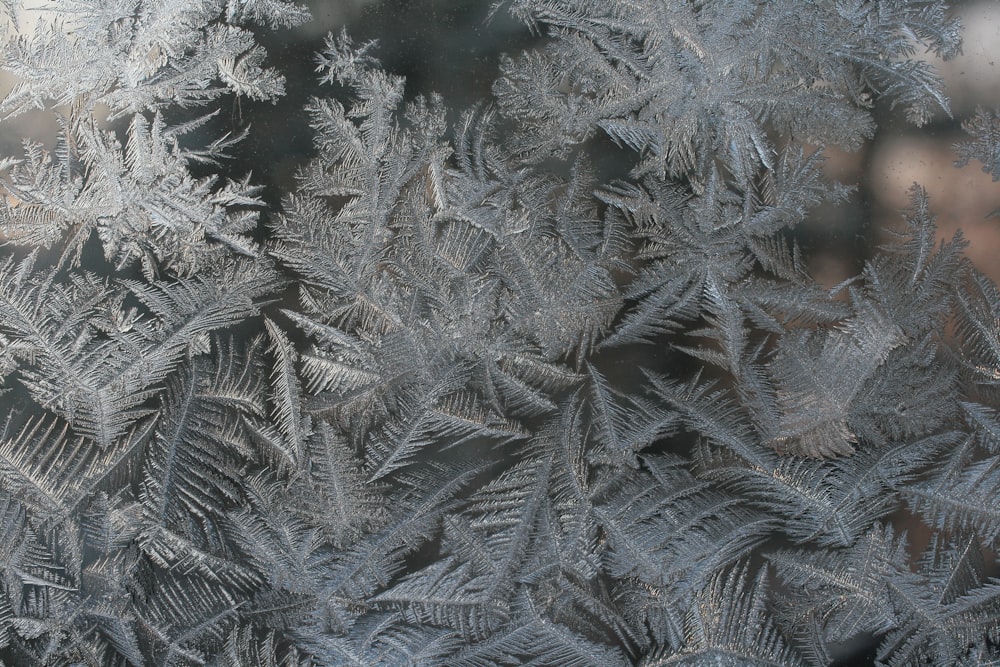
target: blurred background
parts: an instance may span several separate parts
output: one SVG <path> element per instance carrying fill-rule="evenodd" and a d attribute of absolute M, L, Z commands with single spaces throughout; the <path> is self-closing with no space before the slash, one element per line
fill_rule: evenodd
<path fill-rule="evenodd" d="M 983 272 L 1000 282 L 1000 218 L 989 215 L 1000 208 L 1000 186 L 975 163 L 958 170 L 952 145 L 965 139 L 960 124 L 980 107 L 1000 110 L 1000 0 L 967 0 L 952 3 L 965 28 L 963 55 L 948 62 L 935 62 L 945 81 L 946 93 L 952 102 L 952 118 L 942 113 L 922 129 L 907 125 L 900 114 L 886 108 L 877 109 L 880 132 L 860 150 L 852 153 L 829 149 L 826 170 L 831 179 L 860 185 L 854 197 L 844 205 L 815 212 L 798 233 L 816 280 L 830 287 L 857 273 L 884 237 L 884 229 L 900 224 L 899 211 L 908 205 L 907 190 L 916 182 L 927 188 L 942 238 L 950 238 L 960 228 L 970 243 L 967 254 Z M 531 48 L 537 39 L 526 26 L 511 19 L 503 9 L 491 14 L 492 0 L 308 0 L 314 20 L 293 30 L 259 31 L 258 38 L 270 54 L 269 63 L 287 75 L 287 95 L 275 104 L 238 100 L 206 130 L 217 135 L 250 124 L 252 131 L 227 171 L 236 176 L 253 170 L 255 181 L 267 185 L 265 199 L 278 206 L 281 194 L 292 189 L 295 169 L 312 154 L 311 133 L 303 107 L 310 97 L 329 93 L 316 87 L 315 58 L 327 34 L 345 28 L 356 42 L 378 40 L 376 53 L 387 70 L 407 77 L 407 95 L 441 93 L 455 117 L 470 105 L 489 96 L 501 56 Z M 57 126 L 50 114 L 29 114 L 0 124 L 0 156 L 20 156 L 23 136 L 51 144 Z M 28 0 L 27 5 L 44 8 L 41 12 L 25 12 L 22 29 L 29 29 L 35 16 L 44 16 L 45 0 Z M 0 95 L 13 84 L 0 72 Z"/>
<path fill-rule="evenodd" d="M 976 109 L 1000 110 L 1000 1 L 980 0 L 952 3 L 964 27 L 963 54 L 945 63 L 927 54 L 943 78 L 947 97 L 951 100 L 952 118 L 942 113 L 921 129 L 907 124 L 899 113 L 883 107 L 878 110 L 879 131 L 872 141 L 853 154 L 828 148 L 827 174 L 844 183 L 859 183 L 859 192 L 852 202 L 834 215 L 817 215 L 808 228 L 813 275 L 823 284 L 834 285 L 856 273 L 861 261 L 886 239 L 885 230 L 901 224 L 900 210 L 908 208 L 910 187 L 917 182 L 928 191 L 932 211 L 937 217 L 939 238 L 950 239 L 960 229 L 970 243 L 966 252 L 981 271 L 1000 282 L 1000 218 L 989 215 L 1000 208 L 1000 183 L 994 183 L 978 162 L 956 169 L 953 145 L 968 139 L 960 124 L 975 114 Z"/>

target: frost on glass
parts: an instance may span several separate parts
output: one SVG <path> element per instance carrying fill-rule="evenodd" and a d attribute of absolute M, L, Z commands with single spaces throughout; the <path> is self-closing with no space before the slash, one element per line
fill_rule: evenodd
<path fill-rule="evenodd" d="M 41 8 L 6 0 L 2 67 L 12 85 L 0 104 L 0 132 L 23 133 L 22 149 L 0 156 L 0 408 L 0 659 L 4 664 L 99 665 L 818 665 L 872 659 L 888 665 L 975 665 L 1000 661 L 1000 590 L 991 558 L 1000 546 L 1000 291 L 964 258 L 962 235 L 939 242 L 929 195 L 915 184 L 893 239 L 868 257 L 858 274 L 829 291 L 811 277 L 795 232 L 802 223 L 849 197 L 853 183 L 835 184 L 823 174 L 824 145 L 855 150 L 878 131 L 878 103 L 915 126 L 950 111 L 925 51 L 947 59 L 960 50 L 960 28 L 942 1 L 516 0 L 496 4 L 483 34 L 513 16 L 537 35 L 532 48 L 502 57 L 490 97 L 461 109 L 441 95 L 415 95 L 403 77 L 380 64 L 381 45 L 333 31 L 316 54 L 300 129 L 314 144 L 285 192 L 264 187 L 277 164 L 234 159 L 256 130 L 241 123 L 237 104 L 277 103 L 291 83 L 263 45 L 311 19 L 305 7 L 280 0 L 53 0 Z M 958 164 L 976 161 L 997 179 L 1000 142 L 996 111 L 982 110 L 964 124 L 970 138 L 956 146 Z M 30 136 L 29 118 L 54 121 L 55 138 Z"/>

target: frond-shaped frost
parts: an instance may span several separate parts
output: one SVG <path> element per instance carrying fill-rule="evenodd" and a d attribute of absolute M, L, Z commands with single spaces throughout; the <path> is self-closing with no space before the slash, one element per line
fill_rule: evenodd
<path fill-rule="evenodd" d="M 971 140 L 954 146 L 960 158 L 954 163 L 958 167 L 963 167 L 973 160 L 981 162 L 983 171 L 992 175 L 993 181 L 1000 181 L 1000 116 L 995 112 L 988 112 L 984 109 L 977 109 L 975 116 L 963 122 L 961 127 L 971 136 Z"/>
<path fill-rule="evenodd" d="M 961 352 L 964 365 L 972 372 L 975 381 L 988 385 L 1000 384 L 1000 293 L 994 283 L 978 272 L 970 272 L 970 278 L 956 294 L 959 305 L 958 333 L 964 342 Z"/>
<path fill-rule="evenodd" d="M 338 552 L 324 570 L 318 598 L 324 618 L 324 627 L 342 630 L 355 622 L 357 606 L 388 585 L 393 576 L 402 568 L 403 559 L 425 541 L 438 528 L 443 515 L 454 507 L 454 497 L 483 469 L 466 465 L 444 466 L 427 464 L 409 474 L 396 474 L 397 491 L 388 499 L 387 506 L 394 508 L 390 520 L 345 549 Z"/>
<path fill-rule="evenodd" d="M 338 546 L 353 544 L 361 534 L 383 526 L 388 518 L 387 489 L 380 485 L 369 482 L 362 464 L 343 437 L 324 421 L 320 420 L 315 432 L 308 442 L 308 458 L 311 463 L 308 477 L 304 480 L 307 489 L 296 499 L 306 505 L 313 515 L 325 517 L 319 524 L 320 529 L 331 543 Z"/>
<path fill-rule="evenodd" d="M 637 253 L 643 264 L 623 293 L 632 303 L 602 347 L 649 341 L 687 327 L 703 315 L 710 326 L 693 334 L 718 340 L 721 350 L 694 349 L 695 354 L 731 369 L 737 367 L 749 334 L 745 319 L 759 327 L 780 333 L 789 319 L 829 321 L 844 310 L 811 284 L 796 246 L 782 236 L 784 230 L 801 222 L 812 208 L 843 193 L 822 183 L 819 172 L 820 158 L 786 150 L 774 172 L 763 175 L 759 183 L 743 188 L 732 185 L 717 169 L 711 170 L 701 192 L 695 195 L 670 180 L 651 177 L 643 178 L 642 187 L 622 182 L 597 194 L 634 226 L 633 234 L 642 241 Z"/>
<path fill-rule="evenodd" d="M 621 667 L 630 663 L 620 650 L 599 644 L 541 616 L 528 594 L 521 594 L 514 601 L 515 620 L 487 639 L 464 647 L 449 658 L 451 664 L 457 667 L 485 667 L 498 664 L 515 664 L 533 660 L 539 664 L 564 665 L 568 667 Z"/>
<path fill-rule="evenodd" d="M 122 549 L 126 548 L 139 533 L 142 509 L 139 503 L 121 493 L 115 496 L 109 496 L 104 490 L 93 493 L 86 506 L 81 513 L 81 531 L 86 545 L 106 555 L 112 560 L 122 556 Z"/>
<path fill-rule="evenodd" d="M 22 616 L 27 609 L 22 596 L 30 597 L 33 593 L 42 598 L 43 603 L 48 590 L 57 591 L 70 591 L 75 589 L 75 583 L 64 565 L 57 560 L 51 546 L 38 533 L 38 529 L 44 528 L 44 524 L 33 525 L 32 517 L 26 512 L 24 505 L 5 493 L 0 499 L 0 534 L 4 539 L 0 544 L 1 568 L 4 586 L 0 594 L 0 609 L 5 606 L 8 614 Z"/>
<path fill-rule="evenodd" d="M 255 243 L 244 235 L 256 225 L 256 210 L 262 203 L 257 197 L 258 189 L 245 182 L 220 182 L 214 177 L 194 178 L 188 170 L 189 163 L 219 158 L 223 145 L 205 152 L 188 153 L 178 145 L 179 128 L 168 128 L 158 113 L 151 122 L 141 115 L 133 116 L 124 148 L 114 134 L 98 129 L 92 118 L 72 118 L 66 123 L 55 154 L 50 155 L 29 144 L 26 159 L 8 168 L 9 181 L 3 187 L 17 198 L 17 206 L 4 206 L 4 224 L 13 241 L 47 246 L 64 235 L 66 229 L 74 231 L 63 248 L 63 256 L 79 264 L 79 253 L 94 229 L 98 232 L 107 258 L 122 267 L 138 261 L 148 275 L 154 275 L 162 262 L 185 274 L 217 259 L 219 253 L 212 242 L 218 242 L 238 254 L 255 255 Z"/>
<path fill-rule="evenodd" d="M 825 335 L 788 335 L 780 342 L 772 365 L 777 381 L 777 405 L 780 412 L 779 430 L 772 438 L 772 444 L 779 452 L 815 457 L 835 456 L 852 453 L 858 440 L 849 423 L 855 397 L 893 350 L 904 341 L 902 332 L 873 308 L 864 308 L 858 315 Z"/>
<path fill-rule="evenodd" d="M 967 402 L 962 402 L 962 407 L 966 416 L 966 420 L 973 428 L 979 443 L 993 453 L 1000 453 L 1000 418 L 998 418 L 997 411 L 979 403 Z"/>
<path fill-rule="evenodd" d="M 373 598 L 378 604 L 398 609 L 409 621 L 447 626 L 474 644 L 483 643 L 483 650 L 531 619 L 517 618 L 525 591 L 533 598 L 533 614 L 545 614 L 550 610 L 571 628 L 584 624 L 602 634 L 629 634 L 611 603 L 588 589 L 587 579 L 594 576 L 594 559 L 591 553 L 594 528 L 586 513 L 586 482 L 581 476 L 583 439 L 578 418 L 551 424 L 544 439 L 532 443 L 528 451 L 533 453 L 472 495 L 462 512 L 446 520 L 442 544 L 446 557 L 409 575 L 397 585 Z M 549 603 L 553 576 L 559 581 L 577 580 L 581 586 L 579 599 L 561 604 Z"/>
<path fill-rule="evenodd" d="M 871 6 L 857 3 L 847 6 L 810 5 L 806 10 L 791 0 L 770 5 L 767 12 L 754 12 L 749 4 L 712 5 L 609 3 L 592 0 L 520 0 L 511 4 L 514 13 L 535 26 L 546 26 L 556 39 L 543 51 L 508 62 L 495 90 L 507 113 L 527 128 L 522 139 L 525 153 L 533 159 L 584 140 L 600 128 L 614 140 L 641 153 L 641 169 L 704 181 L 716 156 L 741 183 L 748 183 L 759 167 L 773 166 L 773 151 L 761 121 L 815 143 L 838 143 L 852 148 L 871 133 L 873 122 L 867 110 L 874 92 L 904 107 L 909 120 L 922 125 L 936 109 L 948 109 L 939 80 L 928 64 L 913 57 L 917 45 L 924 45 L 947 57 L 959 52 L 958 23 L 946 19 L 943 2 L 894 2 Z"/>
<path fill-rule="evenodd" d="M 746 502 L 763 509 L 781 524 L 783 530 L 797 542 L 815 541 L 824 545 L 850 546 L 878 520 L 898 508 L 899 498 L 896 492 L 915 479 L 919 473 L 943 451 L 947 451 L 962 439 L 958 433 L 946 432 L 881 448 L 868 447 L 835 461 L 762 458 L 752 464 L 724 452 L 705 447 L 699 450 L 699 474 L 741 494 Z"/>
<path fill-rule="evenodd" d="M 144 510 L 143 529 L 138 541 L 152 559 L 164 567 L 182 563 L 226 580 L 240 582 L 250 578 L 227 552 L 222 517 L 242 500 L 239 472 L 233 463 L 250 448 L 239 415 L 261 410 L 259 369 L 223 347 L 217 365 L 197 357 L 188 361 L 167 383 L 162 399 L 162 414 L 145 460 L 140 495 Z"/>
<path fill-rule="evenodd" d="M 529 434 L 516 423 L 491 413 L 468 394 L 448 394 L 439 397 L 432 388 L 432 401 L 397 426 L 392 424 L 382 433 L 374 434 L 375 441 L 370 444 L 370 451 L 376 458 L 378 465 L 371 478 L 377 479 L 412 460 L 419 451 L 435 443 L 439 447 L 450 448 L 473 442 L 481 444 L 497 445 L 526 438 Z M 388 454 L 381 458 L 383 450 Z"/>
<path fill-rule="evenodd" d="M 274 406 L 272 411 L 284 444 L 279 449 L 293 468 L 303 466 L 306 460 L 306 442 L 312 433 L 309 418 L 301 413 L 302 399 L 296 365 L 298 356 L 289 340 L 273 321 L 266 319 L 265 324 L 271 343 L 271 350 L 274 360 L 271 398 Z"/>
<path fill-rule="evenodd" d="M 307 22 L 311 17 L 309 11 L 306 6 L 293 4 L 285 0 L 226 0 L 226 22 L 239 25 L 250 21 L 274 28 L 295 26 Z"/>
<path fill-rule="evenodd" d="M 360 620 L 346 632 L 337 636 L 325 637 L 320 641 L 311 641 L 304 643 L 322 664 L 341 665 L 345 667 L 391 667 L 404 664 L 421 665 L 448 665 L 449 658 L 459 645 L 459 640 L 453 633 L 433 627 L 408 624 L 398 613 L 371 614 Z"/>
<path fill-rule="evenodd" d="M 925 520 L 928 525 L 943 530 L 974 530 L 989 544 L 995 543 L 1000 534 L 1000 457 L 992 456 L 958 467 L 953 463 L 939 470 L 927 479 L 906 486 L 901 491 L 909 506 Z"/>
<path fill-rule="evenodd" d="M 249 128 L 211 135 L 213 125 L 241 122 L 221 114 L 224 96 L 274 101 L 285 89 L 253 31 L 298 26 L 309 14 L 292 0 L 50 0 L 33 34 L 8 33 L 0 57 L 13 86 L 0 102 L 0 123 L 36 110 L 58 119 L 55 143 L 24 141 L 23 155 L 0 161 L 0 358 L 0 398 L 14 404 L 0 438 L 0 660 L 3 664 L 426 667 L 847 664 L 852 643 L 879 643 L 878 660 L 891 666 L 998 662 L 1000 583 L 989 578 L 988 558 L 1000 543 L 999 291 L 962 257 L 962 237 L 939 243 L 929 198 L 915 186 L 899 238 L 870 257 L 860 275 L 827 292 L 809 276 L 796 227 L 846 196 L 824 173 L 822 144 L 856 148 L 875 131 L 875 104 L 898 106 L 918 125 L 948 107 L 932 67 L 917 49 L 947 58 L 958 52 L 958 27 L 940 0 L 812 1 L 513 0 L 494 3 L 526 21 L 544 42 L 501 64 L 492 99 L 453 115 L 440 95 L 414 96 L 404 78 L 379 66 L 373 44 L 330 35 L 315 62 L 320 93 L 306 106 L 315 149 L 275 208 L 248 176 L 230 180 L 222 172 Z M 958 148 L 960 164 L 977 159 L 997 178 L 996 116 L 981 112 L 966 125 L 973 139 Z M 0 24 L 16 31 L 31 2 L 0 0 Z M 922 557 L 908 554 L 899 522 L 932 539 Z"/>
<path fill-rule="evenodd" d="M 141 623 L 150 643 L 150 655 L 161 664 L 205 662 L 208 656 L 215 654 L 221 647 L 230 630 L 236 623 L 241 603 L 229 594 L 224 587 L 210 584 L 201 579 L 176 574 L 157 585 L 140 609 L 139 614 Z"/>
<path fill-rule="evenodd" d="M 243 625 L 232 629 L 229 634 L 222 650 L 218 655 L 215 664 L 220 667 L 298 667 L 293 657 L 285 661 L 278 657 L 282 654 L 277 650 L 275 633 L 264 634 L 263 638 L 255 636 L 254 630 L 251 626 Z"/>
<path fill-rule="evenodd" d="M 590 412 L 599 434 L 596 439 L 601 456 L 613 463 L 628 463 L 634 466 L 638 464 L 636 454 L 654 441 L 677 421 L 678 416 L 645 397 L 618 392 L 594 366 L 588 364 L 590 395 Z"/>
<path fill-rule="evenodd" d="M 752 512 L 739 509 L 737 504 L 711 491 L 707 485 L 691 477 L 679 460 L 656 457 L 643 457 L 643 466 L 649 473 L 635 473 L 614 488 L 602 491 L 607 497 L 596 505 L 595 512 L 603 529 L 609 536 L 609 562 L 611 572 L 618 576 L 633 576 L 659 586 L 676 583 L 683 589 L 696 585 L 700 578 L 736 560 L 753 544 L 752 533 L 763 534 L 767 522 Z"/>
<path fill-rule="evenodd" d="M 761 569 L 752 583 L 748 583 L 748 569 L 744 564 L 715 575 L 700 591 L 685 620 L 683 647 L 676 651 L 665 650 L 648 656 L 639 663 L 644 667 L 654 667 L 672 665 L 699 665 L 704 664 L 769 666 L 799 664 L 801 660 L 795 651 L 791 648 L 767 613 L 767 570 Z"/>
<path fill-rule="evenodd" d="M 224 84 L 236 94 L 259 100 L 273 100 L 284 94 L 284 78 L 274 70 L 266 69 L 261 67 L 266 56 L 262 48 L 254 47 L 238 56 L 228 56 L 217 59 L 219 77 Z"/>
<path fill-rule="evenodd" d="M 685 383 L 647 373 L 651 394 L 677 414 L 677 421 L 709 441 L 725 447 L 746 461 L 757 462 L 763 455 L 757 440 L 738 405 L 723 389 L 714 389 L 714 382 L 701 383 L 698 376 Z"/>
<path fill-rule="evenodd" d="M 409 576 L 389 590 L 374 597 L 372 601 L 379 605 L 399 609 L 405 618 L 416 624 L 429 624 L 441 627 L 453 628 L 459 636 L 470 638 L 486 638 L 503 627 L 509 619 L 509 612 L 503 599 L 495 594 L 491 572 L 477 572 L 472 563 L 460 563 L 454 557 L 446 557 Z"/>
<path fill-rule="evenodd" d="M 44 9 L 62 11 L 63 22 L 39 20 L 34 35 L 22 35 L 5 46 L 4 68 L 19 80 L 0 105 L 0 113 L 13 116 L 34 108 L 78 104 L 89 112 L 99 104 L 106 104 L 114 114 L 136 113 L 172 105 L 187 106 L 203 104 L 229 91 L 269 100 L 283 92 L 283 78 L 272 70 L 260 67 L 262 52 L 249 31 L 222 22 L 223 3 L 188 0 L 168 5 L 146 1 L 105 3 L 66 1 Z M 240 23 L 245 19 L 291 24 L 304 17 L 300 9 L 274 1 L 248 4 L 242 0 L 231 0 L 224 16 Z"/>
<path fill-rule="evenodd" d="M 819 644 L 844 641 L 865 632 L 881 633 L 895 627 L 896 619 L 891 601 L 888 579 L 906 570 L 907 556 L 905 540 L 890 528 L 876 525 L 850 547 L 833 551 L 781 550 L 767 554 L 768 561 L 776 568 L 778 576 L 788 588 L 786 593 L 779 598 L 779 617 L 802 629 L 803 635 L 812 635 Z"/>
<path fill-rule="evenodd" d="M 322 531 L 306 522 L 306 517 L 296 510 L 290 496 L 297 490 L 259 475 L 248 480 L 246 487 L 247 505 L 231 513 L 232 539 L 239 544 L 262 579 L 266 579 L 273 589 L 291 593 L 292 598 L 285 601 L 286 615 L 298 611 L 300 620 L 312 610 L 315 592 L 320 583 L 328 556 L 323 552 Z"/>
<path fill-rule="evenodd" d="M 916 184 L 910 189 L 910 206 L 904 213 L 905 229 L 894 233 L 895 242 L 883 248 L 884 251 L 867 263 L 864 272 L 867 296 L 911 339 L 919 339 L 929 331 L 937 331 L 949 316 L 954 303 L 955 285 L 963 284 L 969 263 L 961 254 L 967 244 L 959 231 L 950 241 L 938 243 L 935 223 L 926 191 Z"/>
<path fill-rule="evenodd" d="M 36 254 L 17 264 L 10 260 L 0 266 L 0 329 L 19 344 L 8 347 L 7 353 L 15 356 L 21 381 L 40 405 L 64 417 L 81 434 L 90 437 L 101 447 L 109 448 L 146 412 L 139 407 L 151 395 L 149 384 L 130 374 L 145 344 L 142 335 L 132 329 L 132 315 L 120 311 L 121 297 L 91 275 L 76 276 L 67 284 L 55 283 L 55 271 L 34 270 Z"/>
<path fill-rule="evenodd" d="M 88 438 L 74 435 L 66 423 L 59 420 L 36 419 L 27 422 L 16 433 L 12 427 L 15 420 L 13 415 L 9 415 L 0 444 L 0 476 L 4 481 L 4 488 L 40 516 L 69 516 L 80 510 L 89 497 L 106 481 L 129 478 L 138 466 L 138 456 L 149 435 L 149 425 L 145 424 L 124 436 L 113 448 L 101 448 Z"/>
<path fill-rule="evenodd" d="M 219 265 L 216 282 L 208 277 L 174 282 L 122 282 L 142 303 L 143 308 L 123 308 L 125 296 L 120 290 L 112 290 L 88 275 L 75 275 L 69 285 L 52 282 L 52 272 L 41 272 L 37 277 L 27 273 L 35 264 L 31 257 L 18 265 L 9 263 L 0 268 L 0 313 L 5 319 L 0 327 L 20 344 L 8 348 L 20 370 L 20 380 L 40 405 L 65 418 L 77 433 L 92 439 L 100 448 L 111 448 L 149 412 L 148 401 L 189 350 L 202 350 L 211 331 L 238 323 L 254 311 L 255 301 L 273 285 L 273 273 L 259 265 Z"/>
<path fill-rule="evenodd" d="M 891 665 L 916 665 L 928 661 L 934 664 L 953 664 L 970 655 L 976 647 L 986 647 L 995 642 L 1000 634 L 1000 585 L 994 580 L 987 580 L 979 542 L 974 536 L 948 540 L 934 539 L 921 560 L 918 573 L 903 572 L 888 581 L 888 590 L 897 616 L 896 629 L 887 634 L 879 648 L 879 658 Z"/>
<path fill-rule="evenodd" d="M 709 485 L 692 477 L 680 458 L 642 457 L 643 468 L 609 484 L 595 500 L 594 517 L 607 537 L 605 560 L 608 574 L 623 582 L 619 596 L 628 592 L 630 615 L 637 615 L 650 630 L 658 642 L 679 646 L 683 642 L 681 627 L 698 590 L 718 571 L 744 556 L 757 545 L 771 528 L 770 520 L 752 510 L 741 508 L 739 500 L 714 492 Z"/>

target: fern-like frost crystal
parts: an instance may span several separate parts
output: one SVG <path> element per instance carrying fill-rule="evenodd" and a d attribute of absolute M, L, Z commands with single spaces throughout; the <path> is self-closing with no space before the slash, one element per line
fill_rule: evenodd
<path fill-rule="evenodd" d="M 823 175 L 824 145 L 855 150 L 878 131 L 876 104 L 918 126 L 951 112 L 927 52 L 946 59 L 960 50 L 960 27 L 942 1 L 512 0 L 493 5 L 491 31 L 507 12 L 536 33 L 531 49 L 500 57 L 491 97 L 463 111 L 438 94 L 422 96 L 377 60 L 385 47 L 332 32 L 316 57 L 313 81 L 292 81 L 261 44 L 311 20 L 305 7 L 283 0 L 53 0 L 43 9 L 0 0 L 5 35 L 0 66 L 13 82 L 0 104 L 0 130 L 23 133 L 31 118 L 48 117 L 54 136 L 28 137 L 0 158 L 0 660 L 11 665 L 431 666 L 854 665 L 865 652 L 883 666 L 1000 664 L 1000 587 L 993 558 L 1000 547 L 1000 291 L 963 257 L 964 238 L 939 241 L 930 197 L 917 183 L 895 229 L 855 276 L 828 291 L 811 278 L 797 227 L 852 194 Z M 241 104 L 260 114 L 286 92 L 309 90 L 300 129 L 314 147 L 283 192 L 266 158 L 243 176 Z M 956 147 L 959 167 L 975 160 L 997 181 L 1000 132 L 995 111 L 982 110 L 962 125 L 972 138 Z"/>

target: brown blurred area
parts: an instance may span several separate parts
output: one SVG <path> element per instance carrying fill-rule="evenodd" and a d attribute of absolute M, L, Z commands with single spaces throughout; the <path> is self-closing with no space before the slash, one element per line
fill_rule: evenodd
<path fill-rule="evenodd" d="M 826 174 L 842 183 L 859 183 L 858 198 L 834 215 L 820 215 L 811 225 L 812 246 L 809 250 L 812 273 L 823 284 L 832 286 L 856 273 L 861 261 L 889 238 L 884 230 L 898 228 L 902 223 L 901 212 L 909 206 L 909 191 L 915 183 L 926 189 L 937 222 L 939 239 L 950 240 L 959 229 L 969 243 L 965 253 L 983 273 L 1000 283 L 1000 217 L 989 215 L 1000 208 L 1000 182 L 994 182 L 977 161 L 956 169 L 954 145 L 969 139 L 960 126 L 980 108 L 1000 111 L 1000 3 L 995 0 L 975 0 L 953 3 L 964 28 L 963 55 L 946 62 L 927 56 L 942 76 L 951 106 L 952 118 L 942 112 L 926 126 L 918 129 L 904 123 L 898 110 L 878 109 L 879 130 L 876 137 L 854 154 L 827 148 Z"/>

